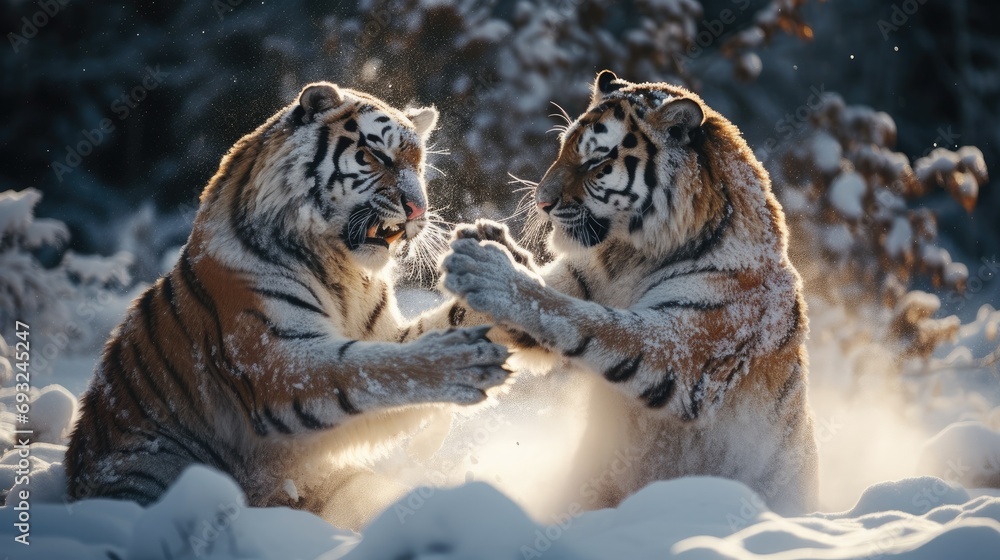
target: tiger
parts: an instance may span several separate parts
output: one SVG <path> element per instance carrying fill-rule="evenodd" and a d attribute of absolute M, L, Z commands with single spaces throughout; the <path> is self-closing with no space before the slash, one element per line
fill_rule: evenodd
<path fill-rule="evenodd" d="M 653 481 L 696 475 L 720 476 L 744 482 L 778 513 L 804 512 L 816 506 L 818 487 L 817 446 L 807 395 L 808 359 L 804 343 L 808 330 L 801 280 L 787 256 L 788 236 L 781 207 L 771 191 L 769 176 L 735 126 L 688 89 L 664 83 L 630 83 L 607 70 L 597 75 L 589 108 L 561 132 L 558 156 L 533 189 L 534 217 L 552 226 L 546 242 L 553 260 L 539 268 L 503 225 L 485 220 L 458 228 L 442 265 L 442 285 L 481 321 L 499 325 L 490 336 L 536 356 L 540 351 L 592 386 L 588 431 L 579 456 L 607 459 L 577 469 L 578 500 L 592 508 L 611 507 Z"/>
<path fill-rule="evenodd" d="M 250 506 L 289 506 L 338 518 L 342 527 L 356 529 L 371 512 L 352 514 L 347 509 L 365 510 L 368 488 L 358 488 L 339 501 L 334 500 L 364 468 L 364 458 L 420 422 L 422 411 L 448 404 L 473 406 L 508 379 L 507 349 L 486 339 L 487 327 L 451 328 L 446 312 L 435 326 L 428 318 L 404 321 L 395 300 L 392 269 L 404 246 L 419 241 L 429 222 L 425 178 L 427 142 L 439 116 L 435 107 L 398 110 L 371 95 L 324 81 L 305 86 L 294 101 L 234 144 L 203 191 L 190 235 L 173 268 L 136 298 L 104 347 L 72 433 L 66 460 L 69 499 L 112 497 L 147 505 L 157 500 L 188 465 L 199 463 L 218 469 L 238 481 Z M 329 512 L 330 503 L 339 503 L 341 511 Z"/>

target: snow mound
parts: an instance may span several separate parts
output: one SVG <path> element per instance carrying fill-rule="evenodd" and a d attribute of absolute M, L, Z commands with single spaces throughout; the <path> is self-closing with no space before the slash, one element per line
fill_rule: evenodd
<path fill-rule="evenodd" d="M 928 472 L 961 483 L 970 487 L 983 487 L 1000 488 L 1000 433 L 981 422 L 970 421 L 951 424 L 926 443 L 922 452 L 919 464 L 921 472 Z"/>
<path fill-rule="evenodd" d="M 375 558 L 452 559 L 506 560 L 519 557 L 542 557 L 558 560 L 597 558 L 569 548 L 560 539 L 564 532 L 560 526 L 544 527 L 537 525 L 511 500 L 492 487 L 482 482 L 475 482 L 453 489 L 420 488 L 392 506 L 368 526 L 360 545 L 344 558 L 348 560 L 363 560 Z M 340 556 L 326 555 L 322 560 L 332 560 Z"/>
<path fill-rule="evenodd" d="M 970 497 L 969 492 L 931 476 L 877 484 L 868 489 L 853 508 L 845 512 L 784 518 L 768 510 L 761 498 L 741 483 L 719 478 L 692 477 L 654 483 L 624 501 L 618 508 L 587 512 L 571 507 L 551 525 L 540 525 L 500 491 L 480 481 L 449 489 L 418 488 L 385 511 L 360 536 L 334 527 L 310 513 L 283 508 L 249 508 L 237 484 L 224 474 L 199 465 L 187 469 L 160 501 L 145 509 L 133 503 L 99 499 L 70 503 L 31 503 L 31 547 L 11 544 L 16 534 L 14 504 L 0 508 L 0 555 L 16 552 L 15 558 L 117 558 L 161 560 L 186 558 L 231 559 L 315 558 L 319 560 L 357 560 L 377 558 L 506 560 L 514 558 L 639 560 L 668 558 L 748 560 L 771 554 L 779 558 L 863 559 L 882 556 L 905 560 L 926 560 L 942 558 L 992 559 L 1000 548 L 1000 497 Z"/>
<path fill-rule="evenodd" d="M 324 554 L 336 554 L 337 559 L 356 544 L 357 537 L 353 532 L 336 529 L 312 514 L 285 508 L 248 508 L 237 484 L 227 476 L 204 466 L 193 466 L 186 470 L 159 501 L 145 509 L 132 502 L 98 499 L 56 504 L 30 503 L 31 527 L 28 547 L 15 543 L 14 539 L 19 533 L 14 525 L 17 513 L 11 504 L 0 509 L 0 555 L 16 552 L 15 558 L 29 560 L 50 560 L 56 558 L 90 559 L 127 558 L 131 560 L 160 560 L 190 558 L 237 559 L 316 558 Z M 33 498 L 36 481 L 32 478 Z"/>
<path fill-rule="evenodd" d="M 45 387 L 38 391 L 31 400 L 29 428 L 33 430 L 32 441 L 58 444 L 65 443 L 68 439 L 77 409 L 77 400 L 73 394 L 60 385 L 54 384 Z"/>

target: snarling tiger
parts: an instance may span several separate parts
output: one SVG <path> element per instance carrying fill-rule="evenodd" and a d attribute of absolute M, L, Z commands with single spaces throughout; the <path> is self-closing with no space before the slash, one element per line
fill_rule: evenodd
<path fill-rule="evenodd" d="M 486 328 L 431 330 L 449 324 L 447 312 L 411 324 L 404 321 L 396 305 L 390 268 L 404 244 L 418 242 L 428 223 L 424 146 L 438 118 L 434 107 L 400 111 L 371 96 L 324 82 L 305 86 L 298 98 L 232 147 L 204 191 L 193 230 L 173 269 L 136 299 L 104 349 L 66 453 L 69 497 L 112 497 L 147 504 L 157 499 L 188 464 L 203 463 L 228 473 L 241 485 L 251 506 L 286 505 L 322 512 L 361 468 L 352 468 L 354 460 L 411 427 L 430 403 L 472 404 L 484 400 L 486 390 L 505 382 L 507 349 L 486 339 Z M 364 517 L 334 511 L 333 518 L 355 529 Z M 358 490 L 347 501 L 364 502 L 370 497 Z M 343 449 L 343 457 L 331 457 L 331 449 Z"/>
<path fill-rule="evenodd" d="M 533 191 L 537 214 L 553 226 L 548 242 L 555 259 L 539 271 L 499 225 L 482 222 L 459 229 L 450 254 L 443 262 L 443 285 L 473 309 L 506 329 L 504 336 L 523 348 L 537 346 L 597 381 L 590 416 L 589 456 L 602 445 L 605 458 L 619 457 L 612 472 L 582 474 L 594 482 L 577 499 L 595 507 L 610 506 L 652 481 L 690 475 L 716 475 L 740 480 L 758 492 L 778 512 L 802 511 L 814 506 L 818 489 L 816 446 L 806 392 L 807 358 L 804 347 L 807 323 L 799 276 L 787 258 L 787 236 L 782 210 L 770 190 L 769 177 L 735 127 L 690 91 L 663 83 L 630 84 L 606 70 L 598 75 L 589 109 L 562 132 L 559 155 Z"/>

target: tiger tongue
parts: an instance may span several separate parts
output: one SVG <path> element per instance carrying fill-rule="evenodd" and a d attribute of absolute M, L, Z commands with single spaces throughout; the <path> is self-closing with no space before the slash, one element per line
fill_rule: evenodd
<path fill-rule="evenodd" d="M 377 233 L 378 227 L 377 225 L 373 225 L 367 230 L 366 235 L 369 238 L 375 238 Z"/>

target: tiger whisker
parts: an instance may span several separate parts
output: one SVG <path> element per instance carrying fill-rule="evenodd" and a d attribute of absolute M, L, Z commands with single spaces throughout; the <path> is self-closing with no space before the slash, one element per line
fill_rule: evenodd
<path fill-rule="evenodd" d="M 559 114 L 549 115 L 552 116 L 556 116 L 560 117 L 565 120 L 567 125 L 572 125 L 573 121 L 565 109 L 557 103 L 553 101 L 549 102 L 559 110 Z"/>
<path fill-rule="evenodd" d="M 436 171 L 443 177 L 447 177 L 447 174 L 439 168 L 429 163 L 425 163 L 426 166 Z"/>

